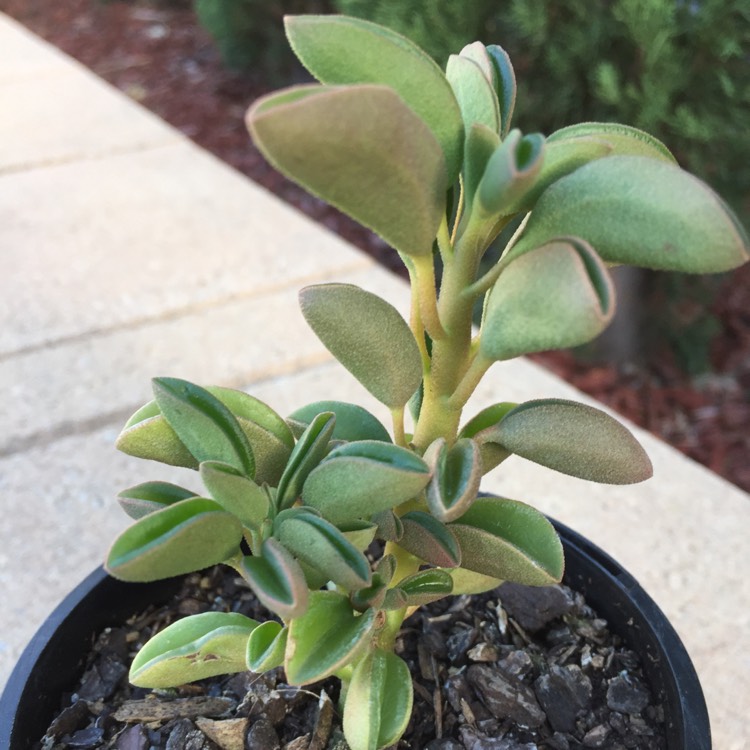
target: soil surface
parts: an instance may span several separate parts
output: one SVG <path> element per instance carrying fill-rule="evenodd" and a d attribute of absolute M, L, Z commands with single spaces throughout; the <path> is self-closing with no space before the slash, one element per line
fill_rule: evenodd
<path fill-rule="evenodd" d="M 135 1 L 71 0 L 51 4 L 48 0 L 0 0 L 0 9 L 70 55 L 228 163 L 377 258 L 381 262 L 401 274 L 400 260 L 377 237 L 295 186 L 271 169 L 251 144 L 243 123 L 244 111 L 253 100 L 270 89 L 262 70 L 239 74 L 225 69 L 208 34 L 197 25 L 189 0 Z M 720 326 L 711 351 L 713 373 L 693 380 L 680 371 L 666 348 L 646 364 L 594 365 L 580 363 L 570 352 L 557 352 L 533 357 L 568 381 L 744 489 L 750 489 L 750 263 L 725 279 L 711 310 Z"/>
<path fill-rule="evenodd" d="M 664 750 L 664 713 L 649 691 L 636 655 L 622 644 L 579 596 L 564 586 L 537 588 L 505 584 L 491 593 L 446 599 L 423 607 L 406 622 L 395 648 L 410 667 L 415 691 L 414 711 L 405 735 L 391 750 L 581 750 L 588 748 Z M 346 750 L 337 704 L 339 687 L 335 679 L 300 688 L 287 685 L 279 668 L 261 675 L 246 672 L 202 681 L 169 690 L 148 691 L 130 686 L 127 679 L 128 666 L 145 640 L 177 618 L 206 611 L 234 611 L 262 621 L 269 617 L 249 590 L 230 570 L 219 567 L 205 573 L 188 576 L 182 591 L 168 605 L 139 614 L 121 628 L 109 628 L 98 637 L 82 678 L 34 750 Z"/>

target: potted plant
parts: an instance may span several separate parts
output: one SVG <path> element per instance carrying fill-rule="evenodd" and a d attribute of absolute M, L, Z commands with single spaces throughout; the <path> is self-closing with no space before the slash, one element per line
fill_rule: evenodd
<path fill-rule="evenodd" d="M 498 403 L 466 419 L 462 409 L 491 364 L 537 351 L 583 344 L 600 334 L 612 319 L 615 303 L 608 267 L 620 263 L 693 273 L 729 270 L 748 260 L 748 239 L 724 202 L 703 183 L 680 169 L 665 146 L 647 134 L 620 124 L 590 123 L 564 128 L 548 137 L 511 128 L 516 86 L 510 59 L 500 47 L 473 43 L 449 59 L 445 72 L 407 39 L 373 23 L 341 16 L 287 17 L 288 39 L 301 61 L 319 82 L 285 89 L 255 102 L 246 118 L 259 150 L 281 172 L 378 233 L 402 257 L 411 278 L 412 302 L 408 323 L 389 302 L 349 284 L 318 284 L 300 291 L 302 313 L 322 343 L 392 414 L 391 431 L 360 406 L 333 400 L 304 405 L 286 419 L 247 393 L 162 377 L 153 381 L 154 399 L 133 415 L 118 438 L 118 448 L 132 455 L 198 470 L 205 489 L 199 491 L 153 480 L 121 492 L 119 501 L 135 522 L 113 543 L 105 568 L 120 581 L 153 582 L 224 563 L 242 577 L 271 615 L 263 622 L 232 612 L 210 612 L 179 619 L 142 646 L 129 671 L 133 684 L 159 689 L 249 669 L 257 673 L 283 666 L 289 683 L 302 686 L 333 675 L 340 679 L 343 728 L 351 750 L 373 750 L 397 743 L 409 722 L 413 696 L 409 667 L 394 651 L 403 622 L 420 607 L 445 597 L 491 590 L 505 580 L 538 587 L 561 581 L 565 567 L 563 544 L 553 523 L 524 502 L 479 494 L 481 478 L 513 453 L 562 473 L 597 482 L 621 484 L 643 481 L 652 474 L 649 459 L 629 430 L 597 408 L 558 399 Z M 482 266 L 491 246 L 504 244 L 498 259 Z M 474 330 L 471 316 L 481 306 L 481 324 Z"/>

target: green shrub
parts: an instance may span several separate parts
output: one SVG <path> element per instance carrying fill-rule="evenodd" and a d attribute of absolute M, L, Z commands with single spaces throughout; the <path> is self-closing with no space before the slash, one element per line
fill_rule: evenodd
<path fill-rule="evenodd" d="M 273 79 L 286 72 L 293 63 L 293 57 L 289 51 L 283 29 L 283 15 L 304 12 L 326 12 L 331 10 L 326 2 L 315 0 L 194 0 L 194 8 L 199 22 L 213 37 L 224 62 L 228 67 L 238 70 L 246 70 L 262 65 L 267 76 Z"/>
<path fill-rule="evenodd" d="M 426 51 L 443 66 L 450 53 L 458 51 L 465 45 L 479 38 L 492 10 L 498 4 L 489 0 L 473 0 L 469 2 L 456 2 L 452 0 L 332 0 L 337 12 L 366 19 L 391 28 L 408 37 Z"/>

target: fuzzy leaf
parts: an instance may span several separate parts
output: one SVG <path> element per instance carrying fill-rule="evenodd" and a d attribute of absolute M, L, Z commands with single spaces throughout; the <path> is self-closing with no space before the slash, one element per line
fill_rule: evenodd
<path fill-rule="evenodd" d="M 265 403 L 242 391 L 214 386 L 209 386 L 205 388 L 227 407 L 235 417 L 251 445 L 256 465 L 254 480 L 260 485 L 265 483 L 276 486 L 294 445 L 294 436 L 283 418 Z"/>
<path fill-rule="evenodd" d="M 387 510 L 372 515 L 372 522 L 376 524 L 376 537 L 384 541 L 392 541 L 397 542 L 403 535 L 403 525 L 399 517 L 391 510 Z"/>
<path fill-rule="evenodd" d="M 461 564 L 461 549 L 450 528 L 439 521 L 429 514 L 421 511 L 412 511 L 401 517 L 404 532 L 398 544 L 412 554 L 430 564 L 448 568 L 456 567 Z"/>
<path fill-rule="evenodd" d="M 115 540 L 107 556 L 106 569 L 116 578 L 128 581 L 148 582 L 191 572 L 225 561 L 238 551 L 243 534 L 241 523 L 213 500 L 195 497 L 180 501 L 143 517 L 128 528 Z"/>
<path fill-rule="evenodd" d="M 243 560 L 242 567 L 247 580 L 261 603 L 284 620 L 300 616 L 306 610 L 308 602 L 308 589 L 302 569 L 289 552 L 276 539 L 266 539 L 263 544 L 260 556 L 246 556 Z"/>
<path fill-rule="evenodd" d="M 549 138 L 544 144 L 544 159 L 540 170 L 527 190 L 519 194 L 504 207 L 508 214 L 532 210 L 542 193 L 553 183 L 593 160 L 605 157 L 612 153 L 613 147 L 609 142 L 595 137 L 580 137 L 550 142 Z"/>
<path fill-rule="evenodd" d="M 200 473 L 204 483 L 210 494 L 224 509 L 237 517 L 244 526 L 259 530 L 264 520 L 269 516 L 270 510 L 269 498 L 263 489 L 232 466 L 218 461 L 207 461 L 200 464 Z"/>
<path fill-rule="evenodd" d="M 478 491 L 482 473 L 479 444 L 468 438 L 459 439 L 452 447 L 448 448 L 444 439 L 440 438 L 425 452 L 425 459 L 433 468 L 432 477 L 426 489 L 427 503 L 431 513 L 440 521 L 447 522 L 455 520 L 464 513 L 475 499 Z"/>
<path fill-rule="evenodd" d="M 459 433 L 459 438 L 473 438 L 479 446 L 483 474 L 487 473 L 505 460 L 511 453 L 496 443 L 488 429 L 493 427 L 506 414 L 519 404 L 511 402 L 502 402 L 483 409 L 468 422 L 463 427 Z"/>
<path fill-rule="evenodd" d="M 564 566 L 562 545 L 551 523 L 540 513 L 528 505 L 510 499 L 491 497 L 479 497 L 458 522 L 448 526 L 460 545 L 461 553 L 461 567 L 499 579 L 530 585 L 547 585 L 561 581 Z"/>
<path fill-rule="evenodd" d="M 323 412 L 329 412 L 334 414 L 336 418 L 335 427 L 332 436 L 333 440 L 349 442 L 364 440 L 377 440 L 385 442 L 392 442 L 388 431 L 378 419 L 365 409 L 355 404 L 336 401 L 321 401 L 306 405 L 294 411 L 288 418 L 288 422 L 294 431 L 301 434 L 315 416 Z"/>
<path fill-rule="evenodd" d="M 320 462 L 328 452 L 330 442 L 335 426 L 335 416 L 329 412 L 323 412 L 315 417 L 299 439 L 292 452 L 287 465 L 278 484 L 276 500 L 277 508 L 282 510 L 291 506 L 300 496 L 304 482 L 309 474 Z"/>
<path fill-rule="evenodd" d="M 735 216 L 722 200 L 704 182 L 673 165 L 644 156 L 613 156 L 591 162 L 551 185 L 540 197 L 522 236 L 512 252 L 519 255 L 560 236 L 580 237 L 591 245 L 607 263 L 623 263 L 655 269 L 695 273 L 705 273 L 727 271 L 744 263 L 750 256 L 747 236 Z"/>
<path fill-rule="evenodd" d="M 417 344 L 408 325 L 392 305 L 376 295 L 350 284 L 322 284 L 304 288 L 299 295 L 302 312 L 307 322 L 322 342 L 336 358 L 377 399 L 391 408 L 403 407 L 418 388 L 422 378 L 422 363 Z"/>
<path fill-rule="evenodd" d="M 603 262 L 586 243 L 572 239 L 554 241 L 513 260 L 500 277 L 490 293 L 482 326 L 480 347 L 483 354 L 493 360 L 506 360 L 524 354 L 579 345 L 592 340 L 606 328 L 614 313 L 614 288 Z"/>
<path fill-rule="evenodd" d="M 440 599 L 452 593 L 453 585 L 453 579 L 448 572 L 437 568 L 420 571 L 399 581 L 398 588 L 402 590 L 406 596 L 406 606 L 421 606 Z"/>
<path fill-rule="evenodd" d="M 402 99 L 428 126 L 442 147 L 447 167 L 447 183 L 452 184 L 457 177 L 461 162 L 463 143 L 463 127 L 459 108 L 452 91 L 442 71 L 433 59 L 407 38 L 385 27 L 357 18 L 327 15 L 321 16 L 308 15 L 286 17 L 285 25 L 292 48 L 305 67 L 323 84 L 383 84 L 395 90 Z"/>
<path fill-rule="evenodd" d="M 369 608 L 379 609 L 383 603 L 386 595 L 387 583 L 379 573 L 374 573 L 371 585 L 365 588 L 360 589 L 351 593 L 349 598 L 353 608 L 358 611 L 363 612 Z"/>
<path fill-rule="evenodd" d="M 116 441 L 116 448 L 129 456 L 153 460 L 170 465 L 194 469 L 198 468 L 198 462 L 183 443 L 161 413 L 155 401 L 150 401 L 134 413 L 127 422 Z"/>
<path fill-rule="evenodd" d="M 310 593 L 309 607 L 303 615 L 290 622 L 285 661 L 285 669 L 288 681 L 293 685 L 303 685 L 325 678 L 352 661 L 370 641 L 375 624 L 375 610 L 370 609 L 360 615 L 354 613 L 347 597 L 333 591 L 315 591 Z"/>
<path fill-rule="evenodd" d="M 540 134 L 530 134 L 523 137 L 519 130 L 513 130 L 491 156 L 476 191 L 476 202 L 485 216 L 507 215 L 514 212 L 513 205 L 522 202 L 527 194 L 532 188 L 543 166 L 545 155 L 545 140 Z"/>
<path fill-rule="evenodd" d="M 250 443 L 256 463 L 255 480 L 260 484 L 267 482 L 272 485 L 276 485 L 294 443 L 293 435 L 280 416 L 263 403 L 241 391 L 208 385 L 205 390 L 215 397 L 231 411 Z M 187 468 L 198 469 L 198 463 L 167 422 L 155 401 L 150 401 L 129 419 L 117 440 L 117 447 L 127 454 Z"/>
<path fill-rule="evenodd" d="M 258 626 L 256 621 L 237 613 L 208 612 L 184 618 L 173 623 L 150 639 L 137 654 L 130 668 L 129 680 L 134 686 L 150 688 L 168 688 L 219 675 L 246 671 L 245 656 L 248 639 Z"/>
<path fill-rule="evenodd" d="M 484 593 L 498 587 L 503 581 L 499 579 L 460 567 L 450 569 L 446 571 L 453 580 L 453 595 Z"/>
<path fill-rule="evenodd" d="M 370 518 L 375 514 L 392 508 L 413 497 L 423 490 L 430 478 L 429 467 L 418 455 L 402 447 L 376 441 L 362 441 L 354 443 L 348 443 L 334 449 L 309 476 L 303 488 L 302 496 L 304 503 L 318 509 L 323 516 L 333 523 L 338 524 L 359 518 Z"/>
<path fill-rule="evenodd" d="M 458 103 L 466 131 L 477 123 L 485 126 L 494 132 L 499 133 L 500 129 L 500 113 L 498 100 L 495 91 L 478 64 L 469 58 L 456 55 L 451 55 L 448 60 L 446 71 L 446 76 L 452 88 Z"/>
<path fill-rule="evenodd" d="M 321 572 L 330 580 L 348 591 L 364 588 L 371 584 L 371 572 L 368 560 L 337 528 L 324 519 L 311 514 L 299 514 L 285 519 L 278 524 L 277 538 L 294 556 L 309 566 Z"/>
<path fill-rule="evenodd" d="M 473 204 L 475 193 L 486 170 L 489 160 L 500 146 L 500 139 L 497 133 L 482 124 L 476 123 L 468 131 L 465 153 L 464 171 L 463 175 L 464 183 L 464 193 L 466 197 L 466 207 L 467 213 Z"/>
<path fill-rule="evenodd" d="M 403 734 L 411 716 L 413 697 L 411 676 L 407 665 L 399 656 L 376 648 L 357 663 L 350 682 L 343 713 L 343 727 L 347 743 L 351 750 L 378 750 L 394 745 Z"/>
<path fill-rule="evenodd" d="M 366 550 L 375 538 L 378 528 L 377 524 L 372 522 L 358 519 L 349 522 L 340 524 L 339 529 L 345 538 L 357 549 L 362 551 Z"/>
<path fill-rule="evenodd" d="M 140 484 L 122 491 L 118 495 L 118 501 L 121 506 L 130 517 L 137 520 L 148 514 L 185 499 L 195 497 L 196 493 L 168 482 L 154 481 Z"/>
<path fill-rule="evenodd" d="M 643 156 L 676 165 L 676 160 L 667 147 L 660 141 L 648 133 L 631 126 L 618 123 L 587 122 L 572 125 L 557 130 L 548 137 L 548 143 L 566 143 L 573 144 L 578 140 L 591 138 L 604 141 L 610 144 L 612 155 L 620 155 Z"/>
<path fill-rule="evenodd" d="M 505 138 L 509 132 L 515 105 L 517 88 L 514 70 L 509 56 L 505 50 L 498 45 L 488 45 L 486 49 L 495 69 L 496 77 L 496 92 L 499 103 L 501 122 L 501 137 Z"/>
<path fill-rule="evenodd" d="M 255 475 L 255 461 L 250 443 L 230 410 L 206 390 L 187 381 L 171 378 L 155 378 L 152 382 L 156 402 L 162 414 L 183 443 L 198 462 L 216 460 L 228 463 L 251 478 Z"/>
<path fill-rule="evenodd" d="M 629 430 L 618 421 L 599 409 L 576 402 L 559 399 L 544 399 L 525 402 L 506 414 L 491 430 L 492 440 L 513 453 L 563 473 L 596 482 L 611 484 L 627 484 L 643 481 L 652 475 L 652 465 L 644 450 Z"/>
<path fill-rule="evenodd" d="M 246 665 L 249 670 L 256 673 L 262 673 L 283 665 L 288 633 L 288 629 L 275 621 L 269 620 L 259 625 L 251 633 L 247 643 L 246 656 Z"/>
<path fill-rule="evenodd" d="M 397 250 L 407 255 L 429 255 L 445 208 L 445 195 L 448 185 L 445 160 L 441 147 L 430 129 L 404 102 L 394 90 L 385 86 L 364 84 L 352 86 L 328 87 L 315 85 L 298 88 L 300 95 L 290 99 L 289 93 L 272 94 L 256 102 L 247 114 L 247 123 L 256 145 L 273 166 L 306 189 L 373 230 Z"/>

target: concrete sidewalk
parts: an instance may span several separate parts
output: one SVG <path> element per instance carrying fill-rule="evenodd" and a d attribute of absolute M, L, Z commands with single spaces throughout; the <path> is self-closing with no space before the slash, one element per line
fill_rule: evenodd
<path fill-rule="evenodd" d="M 89 72 L 0 13 L 0 378 L 3 426 L 0 436 L 0 500 L 4 512 L 0 534 L 0 586 L 5 595 L 0 617 L 0 687 L 25 644 L 56 602 L 102 559 L 114 534 L 127 524 L 113 497 L 123 487 L 151 478 L 179 480 L 184 472 L 164 470 L 116 453 L 112 443 L 125 418 L 150 397 L 150 376 L 170 375 L 246 388 L 283 414 L 304 403 L 323 398 L 358 401 L 386 419 L 383 409 L 329 356 L 303 322 L 295 299 L 299 287 L 322 280 L 354 282 L 385 296 L 405 312 L 408 308 L 408 288 L 372 261 L 224 165 Z M 750 733 L 750 668 L 749 497 L 652 437 L 638 433 L 654 461 L 656 478 L 640 486 L 615 488 L 585 484 L 514 458 L 485 487 L 530 502 L 585 534 L 626 566 L 667 613 L 692 655 L 706 691 L 717 750 L 742 750 Z M 551 396 L 587 399 L 533 364 L 522 361 L 499 365 L 474 398 L 472 411 L 493 402 Z"/>

